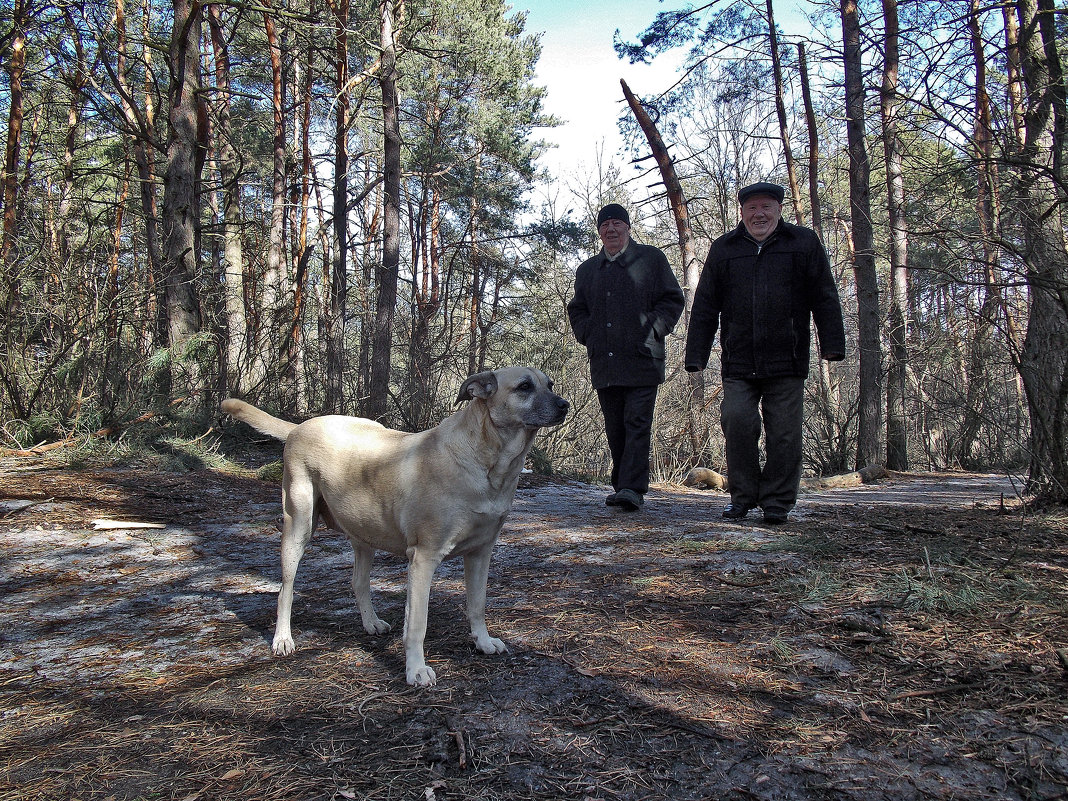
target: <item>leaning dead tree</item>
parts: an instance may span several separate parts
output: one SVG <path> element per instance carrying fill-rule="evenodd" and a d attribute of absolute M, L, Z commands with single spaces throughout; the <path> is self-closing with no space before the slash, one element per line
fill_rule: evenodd
<path fill-rule="evenodd" d="M 685 195 L 668 150 L 651 117 L 622 78 L 620 82 L 625 97 L 649 144 L 652 154 L 658 165 L 677 229 L 684 274 L 685 312 L 685 323 L 688 328 L 693 299 L 700 276 L 702 265 L 695 252 L 691 225 Z M 690 390 L 695 402 L 689 405 L 689 420 L 688 427 L 694 452 L 698 452 L 707 435 L 704 426 L 698 426 L 692 410 L 703 408 L 704 390 L 703 373 L 690 373 L 691 386 Z"/>
<path fill-rule="evenodd" d="M 693 235 L 685 196 L 667 148 L 651 117 L 622 78 L 620 82 L 625 97 L 650 146 L 651 152 L 658 165 L 666 191 L 667 197 L 677 228 L 684 273 L 685 311 L 687 325 L 693 297 L 700 275 L 702 265 L 694 250 Z"/>

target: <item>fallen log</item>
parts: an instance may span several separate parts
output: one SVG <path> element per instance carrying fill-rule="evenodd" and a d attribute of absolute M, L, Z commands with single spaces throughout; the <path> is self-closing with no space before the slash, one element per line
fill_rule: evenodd
<path fill-rule="evenodd" d="M 801 479 L 801 491 L 808 491 L 854 487 L 873 482 L 885 477 L 889 474 L 883 465 L 869 465 L 858 471 L 832 476 Z M 725 491 L 729 489 L 728 476 L 708 468 L 696 467 L 689 471 L 682 481 L 684 486 Z"/>
<path fill-rule="evenodd" d="M 802 491 L 812 491 L 830 489 L 854 487 L 873 482 L 887 476 L 887 471 L 883 465 L 869 465 L 858 471 L 832 476 L 802 479 L 801 485 Z"/>
<path fill-rule="evenodd" d="M 726 476 L 708 468 L 697 467 L 690 470 L 685 477 L 682 482 L 684 486 L 704 488 L 711 488 L 723 491 L 727 490 L 728 485 Z"/>

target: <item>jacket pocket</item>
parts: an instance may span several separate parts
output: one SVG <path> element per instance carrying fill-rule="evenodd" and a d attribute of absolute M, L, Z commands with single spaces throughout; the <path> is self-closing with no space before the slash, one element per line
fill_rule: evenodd
<path fill-rule="evenodd" d="M 647 332 L 644 341 L 638 348 L 638 352 L 643 355 L 649 356 L 658 360 L 664 360 L 666 356 L 665 342 L 657 336 L 655 330 L 650 327 Z"/>

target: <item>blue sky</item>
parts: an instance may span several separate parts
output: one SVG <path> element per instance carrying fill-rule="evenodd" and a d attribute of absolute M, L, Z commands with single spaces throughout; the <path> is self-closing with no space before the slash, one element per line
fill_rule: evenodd
<path fill-rule="evenodd" d="M 654 19 L 658 12 L 683 8 L 687 0 L 534 0 L 510 0 L 514 10 L 528 10 L 526 32 L 542 34 L 542 56 L 538 66 L 538 83 L 547 88 L 545 110 L 564 121 L 559 128 L 541 130 L 542 138 L 559 145 L 541 160 L 556 175 L 572 174 L 582 165 L 589 167 L 596 165 L 598 144 L 602 142 L 605 158 L 613 159 L 622 143 L 615 121 L 625 106 L 619 82 L 622 77 L 639 97 L 655 96 L 670 87 L 678 77 L 677 68 L 684 53 L 661 55 L 653 65 L 630 64 L 617 58 L 612 46 L 614 33 L 618 28 L 624 40 L 633 41 Z M 776 20 L 787 34 L 798 34 L 809 26 L 801 10 L 812 6 L 808 0 L 776 0 Z"/>
<path fill-rule="evenodd" d="M 561 127 L 541 131 L 542 138 L 560 145 L 542 160 L 555 173 L 573 172 L 582 164 L 592 167 L 596 162 L 597 145 L 603 141 L 606 158 L 614 157 L 621 144 L 616 120 L 624 105 L 619 80 L 623 78 L 638 96 L 658 94 L 674 82 L 674 66 L 666 62 L 652 65 L 633 65 L 617 58 L 611 44 L 617 27 L 625 39 L 632 40 L 652 22 L 657 12 L 682 6 L 657 0 L 589 0 L 579 3 L 569 0 L 512 0 L 514 10 L 528 10 L 526 32 L 542 34 L 542 55 L 538 68 L 538 83 L 548 88 L 545 110 L 564 121 Z"/>

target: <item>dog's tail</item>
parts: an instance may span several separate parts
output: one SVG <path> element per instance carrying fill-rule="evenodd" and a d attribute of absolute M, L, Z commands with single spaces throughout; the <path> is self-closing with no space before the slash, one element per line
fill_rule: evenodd
<path fill-rule="evenodd" d="M 272 416 L 254 406 L 236 399 L 230 398 L 223 401 L 220 407 L 222 412 L 246 423 L 257 430 L 274 438 L 284 441 L 297 425 Z"/>

